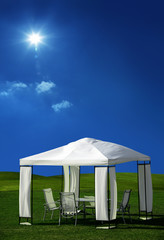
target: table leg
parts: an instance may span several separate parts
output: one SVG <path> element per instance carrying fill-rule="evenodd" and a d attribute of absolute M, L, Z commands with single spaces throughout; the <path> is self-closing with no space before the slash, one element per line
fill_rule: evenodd
<path fill-rule="evenodd" d="M 84 216 L 84 220 L 86 218 L 85 205 L 85 200 L 83 203 L 83 208 Z"/>

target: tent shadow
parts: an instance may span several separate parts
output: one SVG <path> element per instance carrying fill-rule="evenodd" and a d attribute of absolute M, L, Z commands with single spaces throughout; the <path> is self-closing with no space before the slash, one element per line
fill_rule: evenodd
<path fill-rule="evenodd" d="M 131 215 L 132 219 L 132 223 L 127 215 L 125 218 L 126 223 L 124 224 L 121 216 L 118 216 L 116 223 L 117 225 L 116 229 L 151 229 L 162 230 L 164 227 L 164 215 L 153 215 L 153 219 L 149 220 L 143 220 L 139 219 L 137 214 L 135 214 Z M 83 218 L 79 218 L 77 222 L 77 225 L 84 226 L 96 226 L 97 224 L 97 222 L 94 217 L 86 217 L 85 219 Z M 50 226 L 59 226 L 59 224 L 58 220 L 51 221 L 53 222 L 47 221 L 43 222 L 34 222 L 33 225 Z M 74 219 L 67 219 L 69 220 L 63 219 L 62 223 L 61 221 L 61 226 L 73 226 L 74 224 Z"/>
<path fill-rule="evenodd" d="M 159 230 L 164 229 L 160 227 L 164 227 L 164 215 L 153 215 L 153 218 L 149 220 L 142 220 L 138 218 L 136 218 L 138 215 L 132 215 L 132 222 L 127 218 L 125 218 L 126 224 L 124 224 L 122 223 L 122 219 L 121 217 L 117 219 L 117 223 L 119 227 L 119 229 L 127 228 L 140 229 L 157 229 Z M 133 217 L 135 216 L 135 218 Z"/>

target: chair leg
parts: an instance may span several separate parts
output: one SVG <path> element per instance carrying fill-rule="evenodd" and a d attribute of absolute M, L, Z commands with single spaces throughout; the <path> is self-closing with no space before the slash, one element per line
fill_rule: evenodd
<path fill-rule="evenodd" d="M 130 214 L 129 215 L 130 221 L 132 224 L 132 219 Z"/>
<path fill-rule="evenodd" d="M 96 209 L 92 208 L 92 215 L 95 215 L 95 210 Z"/>
<path fill-rule="evenodd" d="M 77 224 L 77 213 L 75 216 L 75 227 Z"/>
<path fill-rule="evenodd" d="M 47 209 L 45 208 L 43 219 L 44 222 L 46 214 Z"/>
<path fill-rule="evenodd" d="M 54 213 L 54 210 L 52 210 L 51 219 L 51 221 Z"/>
<path fill-rule="evenodd" d="M 124 217 L 124 211 L 122 209 L 122 216 L 124 224 L 126 223 Z"/>
<path fill-rule="evenodd" d="M 132 224 L 132 219 L 130 213 L 130 208 L 128 212 L 129 214 L 130 221 Z"/>
<path fill-rule="evenodd" d="M 83 215 L 84 213 L 83 217 L 84 215 L 84 221 L 86 217 L 86 211 L 85 202 L 83 202 Z"/>
<path fill-rule="evenodd" d="M 60 227 L 61 219 L 61 215 L 59 211 L 59 225 Z"/>

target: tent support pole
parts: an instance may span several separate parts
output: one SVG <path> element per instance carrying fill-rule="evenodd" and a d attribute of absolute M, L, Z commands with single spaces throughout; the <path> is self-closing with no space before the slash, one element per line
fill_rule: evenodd
<path fill-rule="evenodd" d="M 31 186 L 31 224 L 33 224 L 33 166 L 31 166 L 32 173 Z"/>
<path fill-rule="evenodd" d="M 79 165 L 79 191 L 78 195 L 79 193 L 79 199 L 80 197 L 80 171 L 81 173 L 80 169 L 81 169 Z"/>
<path fill-rule="evenodd" d="M 139 219 L 140 217 L 140 199 L 139 186 L 139 170 L 138 172 L 139 165 L 137 160 L 137 174 L 138 188 L 138 203 L 139 215 Z"/>
<path fill-rule="evenodd" d="M 20 192 L 20 173 L 21 165 L 19 168 L 19 190 Z M 21 217 L 19 215 L 19 226 L 20 224 Z M 20 206 L 20 201 L 19 204 Z M 21 193 L 19 193 L 19 194 L 20 194 Z"/>
<path fill-rule="evenodd" d="M 62 181 L 61 188 L 61 192 L 63 192 L 63 184 L 64 178 L 63 180 L 64 176 L 64 168 L 63 170 L 64 167 L 62 165 Z"/>
<path fill-rule="evenodd" d="M 153 220 L 153 210 L 152 209 L 151 215 Z M 150 166 L 151 168 L 151 161 L 149 161 Z M 152 208 L 153 209 L 153 205 Z"/>
<path fill-rule="evenodd" d="M 107 166 L 108 169 L 108 173 L 107 182 L 108 196 L 108 200 L 109 198 L 109 164 L 108 167 Z M 110 203 L 109 202 L 111 201 L 108 201 L 108 212 L 109 226 L 110 229 L 110 216 L 109 211 L 110 207 Z"/>
<path fill-rule="evenodd" d="M 145 191 L 145 202 L 146 216 L 146 221 L 147 219 L 147 197 L 146 184 L 146 169 L 145 160 L 144 163 L 144 177 Z"/>

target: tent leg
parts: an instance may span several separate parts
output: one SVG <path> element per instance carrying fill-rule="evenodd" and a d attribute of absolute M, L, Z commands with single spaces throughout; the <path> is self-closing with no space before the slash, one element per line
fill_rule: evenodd
<path fill-rule="evenodd" d="M 45 207 L 43 219 L 43 222 L 45 220 L 46 212 L 46 207 Z"/>
<path fill-rule="evenodd" d="M 138 169 L 139 165 L 137 160 L 137 175 L 138 189 L 138 205 L 139 217 L 140 219 L 140 199 L 139 186 L 139 175 L 138 171 L 140 171 Z"/>
<path fill-rule="evenodd" d="M 147 197 L 146 184 L 146 169 L 145 160 L 144 163 L 144 177 L 145 191 L 145 199 L 146 213 L 146 221 L 147 219 Z"/>
<path fill-rule="evenodd" d="M 32 175 L 31 188 L 31 224 L 33 224 L 33 166 L 31 166 L 32 170 Z"/>

